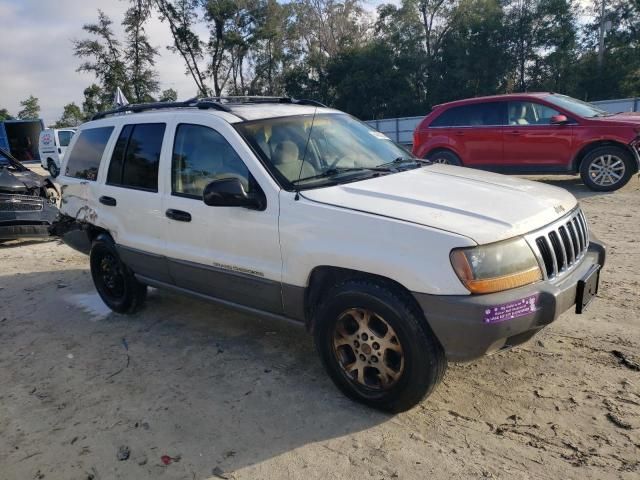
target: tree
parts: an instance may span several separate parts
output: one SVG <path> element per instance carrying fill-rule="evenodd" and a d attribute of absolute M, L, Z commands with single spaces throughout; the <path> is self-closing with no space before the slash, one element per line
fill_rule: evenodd
<path fill-rule="evenodd" d="M 63 113 L 59 120 L 54 124 L 54 128 L 76 127 L 85 121 L 85 116 L 79 106 L 73 102 L 64 106 Z"/>
<path fill-rule="evenodd" d="M 9 120 L 13 120 L 14 118 L 8 111 L 6 108 L 1 108 L 0 111 L 0 121 Z"/>
<path fill-rule="evenodd" d="M 31 94 L 28 98 L 20 102 L 20 106 L 24 108 L 17 114 L 17 118 L 21 120 L 31 120 L 38 119 L 40 114 L 39 100 Z"/>
<path fill-rule="evenodd" d="M 160 13 L 160 20 L 168 23 L 173 40 L 173 45 L 168 47 L 170 51 L 176 52 L 182 57 L 186 67 L 186 73 L 192 77 L 200 95 L 209 96 L 209 89 L 206 84 L 206 70 L 200 65 L 204 58 L 203 43 L 193 29 L 194 24 L 197 19 L 196 8 L 200 0 L 153 0 L 156 7 Z"/>
<path fill-rule="evenodd" d="M 111 104 L 116 89 L 120 87 L 127 98 L 134 98 L 127 72 L 127 67 L 120 42 L 116 38 L 112 29 L 113 22 L 100 10 L 98 10 L 98 22 L 94 24 L 86 24 L 81 28 L 92 36 L 88 39 L 73 41 L 74 55 L 84 60 L 82 64 L 78 67 L 77 71 L 91 72 L 95 75 L 99 83 L 100 93 L 100 99 L 98 103 L 100 107 Z"/>
<path fill-rule="evenodd" d="M 124 52 L 126 59 L 127 75 L 133 95 L 132 98 L 134 103 L 139 103 L 153 101 L 152 95 L 159 90 L 158 74 L 154 69 L 155 58 L 158 54 L 157 50 L 150 45 L 144 26 L 150 14 L 150 4 L 144 0 L 133 0 L 132 5 L 126 12 L 122 23 L 127 37 Z"/>
<path fill-rule="evenodd" d="M 170 88 L 162 91 L 158 100 L 162 102 L 177 101 L 178 95 L 177 91 L 174 89 Z"/>
<path fill-rule="evenodd" d="M 97 113 L 110 107 L 112 99 L 107 97 L 107 104 L 103 103 L 105 95 L 101 88 L 97 84 L 93 84 L 83 90 L 84 98 L 82 108 L 86 120 L 90 119 Z"/>

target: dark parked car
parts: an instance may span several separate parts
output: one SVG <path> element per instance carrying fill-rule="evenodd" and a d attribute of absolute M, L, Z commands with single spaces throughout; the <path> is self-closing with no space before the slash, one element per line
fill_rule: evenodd
<path fill-rule="evenodd" d="M 611 114 L 592 105 L 567 96 L 553 93 L 531 93 L 503 95 L 468 99 L 439 105 L 419 124 L 414 133 L 413 153 L 421 158 L 426 158 L 435 162 L 466 166 L 507 173 L 545 174 L 549 173 L 572 174 L 579 173 L 587 187 L 599 191 L 611 191 L 623 187 L 640 166 L 640 113 L 627 113 Z"/>
<path fill-rule="evenodd" d="M 47 178 L 32 172 L 5 150 L 0 148 L 0 242 L 13 239 L 45 236 L 49 236 L 49 228 L 59 212 L 56 203 L 59 193 L 53 183 Z"/>

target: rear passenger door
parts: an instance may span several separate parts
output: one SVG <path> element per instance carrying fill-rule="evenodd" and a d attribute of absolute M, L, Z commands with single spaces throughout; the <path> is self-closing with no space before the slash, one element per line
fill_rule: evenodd
<path fill-rule="evenodd" d="M 162 208 L 162 200 L 159 188 L 163 143 L 167 143 L 165 133 L 167 127 L 166 123 L 131 122 L 121 125 L 98 196 L 102 221 L 113 234 L 119 252 L 124 261 L 135 273 L 162 281 L 169 281 L 168 270 L 164 256 L 165 250 L 164 231 L 167 221 Z M 171 147 L 168 143 L 164 148 L 168 153 Z"/>
<path fill-rule="evenodd" d="M 278 223 L 279 202 L 278 191 L 269 184 L 266 173 L 237 132 L 227 122 L 209 114 L 186 113 L 177 116 L 172 152 L 172 162 L 166 178 L 164 203 L 166 214 L 169 218 L 166 233 L 170 275 L 177 286 L 223 300 L 274 313 L 282 313 L 281 280 L 282 263 L 279 244 Z M 203 190 L 213 179 L 238 178 L 249 195 L 262 192 L 266 200 L 266 209 L 260 210 L 238 207 L 219 207 L 207 206 L 202 199 Z"/>

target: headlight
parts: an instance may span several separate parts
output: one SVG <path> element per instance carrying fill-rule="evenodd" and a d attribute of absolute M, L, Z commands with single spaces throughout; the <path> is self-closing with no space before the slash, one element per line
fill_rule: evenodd
<path fill-rule="evenodd" d="M 501 291 L 533 283 L 542 279 L 542 273 L 533 251 L 522 237 L 510 240 L 476 247 L 456 249 L 451 251 L 450 258 L 453 268 L 464 285 L 473 293 L 479 294 Z"/>

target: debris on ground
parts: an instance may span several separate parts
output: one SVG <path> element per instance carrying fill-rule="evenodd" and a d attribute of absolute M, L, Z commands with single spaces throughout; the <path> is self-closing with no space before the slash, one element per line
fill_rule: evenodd
<path fill-rule="evenodd" d="M 162 455 L 161 458 L 161 462 L 165 465 L 169 465 L 176 462 L 180 462 L 181 456 L 179 455 L 172 457 L 168 455 Z"/>
<path fill-rule="evenodd" d="M 221 478 L 226 480 L 230 479 L 229 475 L 226 474 L 220 467 L 216 466 L 217 467 L 213 468 L 212 473 L 215 477 Z"/>
<path fill-rule="evenodd" d="M 125 461 L 129 459 L 130 455 L 130 449 L 127 445 L 123 445 L 118 448 L 117 455 L 117 459 L 120 461 Z"/>
<path fill-rule="evenodd" d="M 618 359 L 620 364 L 632 370 L 636 371 L 640 371 L 640 364 L 635 361 L 630 359 L 627 355 L 620 351 L 616 350 L 612 350 L 611 353 L 613 355 Z"/>
<path fill-rule="evenodd" d="M 632 425 L 618 416 L 618 415 L 612 412 L 608 412 L 607 415 L 608 420 L 615 425 L 621 428 L 628 430 L 632 429 Z"/>

